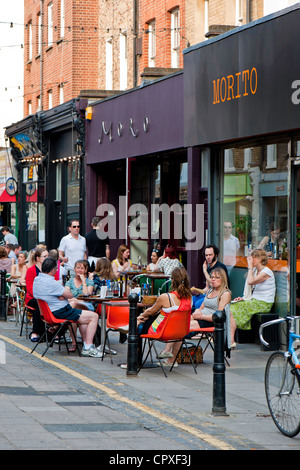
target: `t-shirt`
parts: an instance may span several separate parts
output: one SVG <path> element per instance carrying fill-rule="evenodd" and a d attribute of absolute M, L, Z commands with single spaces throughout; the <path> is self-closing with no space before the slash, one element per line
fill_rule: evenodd
<path fill-rule="evenodd" d="M 75 286 L 74 279 L 75 278 L 72 278 L 68 280 L 66 284 L 66 287 L 69 287 L 74 297 L 77 297 L 83 293 L 83 288 L 82 283 L 78 288 Z M 93 286 L 94 284 L 94 282 L 90 279 L 87 278 L 86 281 L 87 286 Z"/>
<path fill-rule="evenodd" d="M 51 311 L 54 312 L 70 304 L 67 299 L 61 300 L 59 298 L 63 293 L 65 288 L 60 282 L 55 280 L 53 276 L 47 274 L 41 273 L 34 279 L 33 286 L 33 294 L 34 298 L 38 299 L 43 300 L 47 303 Z"/>
<path fill-rule="evenodd" d="M 224 270 L 226 274 L 227 278 L 228 288 L 229 286 L 229 280 L 228 273 L 227 269 L 225 265 L 219 261 L 217 261 L 215 265 L 212 267 L 209 266 L 207 269 L 208 274 L 211 276 L 211 273 L 214 269 L 219 268 Z"/>
<path fill-rule="evenodd" d="M 63 251 L 68 260 L 64 265 L 67 270 L 74 269 L 75 262 L 79 260 L 83 260 L 85 255 L 86 249 L 86 238 L 79 235 L 77 239 L 69 234 L 61 239 L 60 244 L 58 250 Z"/>
<path fill-rule="evenodd" d="M 273 303 L 274 303 L 276 287 L 275 284 L 275 278 L 273 273 L 271 269 L 267 267 L 264 267 L 261 271 L 261 273 L 266 273 L 269 277 L 267 280 L 255 285 L 252 293 L 252 297 L 257 300 Z"/>
<path fill-rule="evenodd" d="M 10 233 L 9 233 L 4 236 L 4 238 L 5 242 L 13 245 L 17 245 L 18 244 L 18 240 L 16 236 L 14 234 Z"/>
<path fill-rule="evenodd" d="M 107 256 L 106 255 L 106 245 L 109 245 L 109 237 L 106 237 L 103 239 L 97 235 L 101 234 L 100 233 L 98 229 L 93 229 L 84 236 L 86 240 L 86 246 L 88 250 L 88 255 L 94 257 L 98 258 Z M 104 233 L 105 232 L 101 232 L 103 235 Z"/>

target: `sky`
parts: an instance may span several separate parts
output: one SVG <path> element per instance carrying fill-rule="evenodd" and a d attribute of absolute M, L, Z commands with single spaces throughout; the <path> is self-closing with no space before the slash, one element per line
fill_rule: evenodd
<path fill-rule="evenodd" d="M 4 127 L 23 119 L 23 53 L 24 49 L 20 47 L 24 42 L 24 0 L 0 0 L 0 146 L 5 147 L 4 132 Z"/>

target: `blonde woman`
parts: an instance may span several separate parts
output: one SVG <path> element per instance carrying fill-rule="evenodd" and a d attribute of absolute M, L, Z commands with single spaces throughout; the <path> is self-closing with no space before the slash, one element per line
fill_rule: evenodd
<path fill-rule="evenodd" d="M 211 287 L 206 294 L 204 300 L 199 309 L 195 310 L 191 317 L 191 321 L 190 328 L 191 331 L 196 330 L 199 326 L 202 328 L 209 327 L 213 326 L 213 319 L 212 317 L 215 311 L 224 310 L 226 305 L 231 302 L 231 293 L 228 287 L 227 280 L 227 276 L 224 270 L 220 268 L 215 268 L 211 273 Z"/>
<path fill-rule="evenodd" d="M 247 259 L 248 267 L 247 284 L 251 287 L 252 293 L 250 300 L 245 300 L 241 297 L 234 299 L 235 303 L 231 304 L 232 323 L 232 332 L 231 330 L 232 339 L 234 339 L 234 335 L 237 328 L 245 330 L 251 329 L 251 319 L 254 314 L 259 312 L 266 313 L 270 312 L 275 299 L 275 293 L 276 289 L 275 282 L 275 278 L 273 272 L 267 266 L 268 259 L 266 251 L 261 249 L 255 249 Z"/>

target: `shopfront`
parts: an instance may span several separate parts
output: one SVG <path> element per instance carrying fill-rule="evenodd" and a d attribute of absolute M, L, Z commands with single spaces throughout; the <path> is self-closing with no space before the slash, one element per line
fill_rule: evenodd
<path fill-rule="evenodd" d="M 188 161 L 196 160 L 183 146 L 183 73 L 178 73 L 94 104 L 87 113 L 86 136 L 87 175 L 86 216 L 87 229 L 89 231 L 91 218 L 96 214 L 106 217 L 106 230 L 110 229 L 111 259 L 116 256 L 118 246 L 124 242 L 130 245 L 131 257 L 135 263 L 141 255 L 143 265 L 149 263 L 152 248 L 158 244 L 162 247 L 169 243 L 177 249 L 179 259 L 190 269 L 190 261 L 187 246 L 189 236 L 186 229 L 186 208 L 191 196 L 188 182 L 189 174 Z"/>
<path fill-rule="evenodd" d="M 220 259 L 228 267 L 233 297 L 242 296 L 244 287 L 248 252 L 255 248 L 264 248 L 268 254 L 268 266 L 274 271 L 276 282 L 276 300 L 273 310 L 283 316 L 288 312 L 298 313 L 300 262 L 295 251 L 300 239 L 300 173 L 300 91 L 299 31 L 300 9 L 299 4 L 186 50 L 184 70 L 185 128 L 185 146 L 197 148 L 199 152 L 209 155 L 210 176 L 209 187 L 208 240 L 220 246 Z"/>
<path fill-rule="evenodd" d="M 22 247 L 28 250 L 43 242 L 50 248 L 57 248 L 60 240 L 67 232 L 68 223 L 74 216 L 82 222 L 84 218 L 83 204 L 84 190 L 84 166 L 83 162 L 84 152 L 84 113 L 87 101 L 75 99 L 44 112 L 40 112 L 6 128 L 6 134 L 10 141 L 11 153 L 17 174 L 17 189 L 14 196 L 17 208 L 17 227 L 16 234 Z"/>

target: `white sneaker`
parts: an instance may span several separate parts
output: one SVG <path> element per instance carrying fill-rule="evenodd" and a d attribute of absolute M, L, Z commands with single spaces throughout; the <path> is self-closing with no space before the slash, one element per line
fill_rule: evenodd
<path fill-rule="evenodd" d="M 169 352 L 162 351 L 159 355 L 159 358 L 172 358 L 173 356 L 173 354 Z"/>
<path fill-rule="evenodd" d="M 97 350 L 95 346 L 93 344 L 91 347 L 87 349 L 83 347 L 81 351 L 81 355 L 85 357 L 91 357 L 102 358 L 103 353 Z"/>
<path fill-rule="evenodd" d="M 109 349 L 106 345 L 105 348 L 105 353 L 108 354 L 117 355 L 117 352 L 115 350 L 111 349 Z"/>

